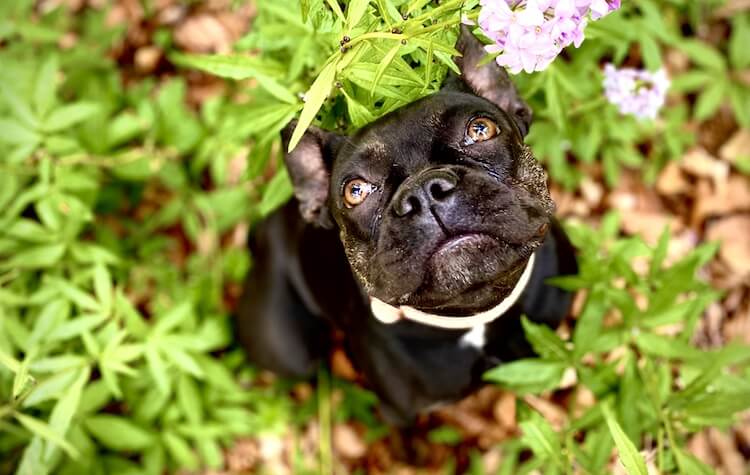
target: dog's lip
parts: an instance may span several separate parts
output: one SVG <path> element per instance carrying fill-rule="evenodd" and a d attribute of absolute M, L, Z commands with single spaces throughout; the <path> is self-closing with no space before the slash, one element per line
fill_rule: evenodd
<path fill-rule="evenodd" d="M 455 247 L 466 246 L 479 243 L 490 240 L 492 241 L 499 242 L 498 238 L 489 234 L 480 232 L 468 232 L 451 236 L 441 241 L 432 253 L 429 259 L 443 252 L 445 252 Z"/>

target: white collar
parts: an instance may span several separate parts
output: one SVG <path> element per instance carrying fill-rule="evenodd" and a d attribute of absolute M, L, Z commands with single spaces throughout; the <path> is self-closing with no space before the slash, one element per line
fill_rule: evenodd
<path fill-rule="evenodd" d="M 409 306 L 401 306 L 397 307 L 390 305 L 375 297 L 371 297 L 371 311 L 380 322 L 387 324 L 391 324 L 403 319 L 409 320 L 426 325 L 447 329 L 467 329 L 493 321 L 504 314 L 514 305 L 525 289 L 532 273 L 534 265 L 535 255 L 532 254 L 519 280 L 508 297 L 503 300 L 496 306 L 486 311 L 469 316 L 450 316 L 430 314 Z"/>

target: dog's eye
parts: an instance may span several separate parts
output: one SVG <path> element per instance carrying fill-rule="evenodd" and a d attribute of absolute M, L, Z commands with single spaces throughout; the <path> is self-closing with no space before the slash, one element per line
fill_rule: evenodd
<path fill-rule="evenodd" d="M 499 131 L 497 124 L 491 120 L 483 117 L 479 117 L 470 121 L 467 128 L 467 136 L 470 143 L 482 142 L 490 139 L 496 136 Z"/>
<path fill-rule="evenodd" d="M 364 201 L 371 192 L 375 190 L 375 186 L 372 184 L 360 178 L 356 178 L 349 181 L 345 184 L 343 193 L 345 205 L 349 208 L 351 208 L 360 204 Z"/>

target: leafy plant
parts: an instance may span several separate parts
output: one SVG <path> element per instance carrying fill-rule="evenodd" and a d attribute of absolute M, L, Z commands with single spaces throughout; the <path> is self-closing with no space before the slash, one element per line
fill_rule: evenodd
<path fill-rule="evenodd" d="M 639 237 L 617 238 L 618 220 L 616 213 L 605 218 L 599 232 L 583 226 L 568 226 L 567 230 L 578 249 L 599 249 L 596 253 L 581 253 L 579 275 L 556 278 L 556 284 L 571 290 L 586 290 L 586 298 L 570 338 L 563 339 L 547 327 L 523 320 L 525 335 L 539 356 L 502 365 L 486 373 L 485 377 L 520 394 L 536 394 L 557 389 L 564 374 L 572 371 L 577 382 L 570 390 L 571 405 L 565 425 L 557 431 L 529 406 L 524 408 L 525 416 L 520 424 L 523 434 L 520 447 L 530 449 L 535 456 L 522 462 L 517 459 L 506 463 L 518 463 L 517 473 L 526 473 L 536 467 L 554 465 L 553 473 L 569 473 L 572 469 L 592 474 L 607 473 L 610 452 L 614 446 L 628 474 L 647 474 L 642 449 L 660 473 L 712 473 L 709 469 L 684 449 L 686 436 L 707 427 L 729 427 L 738 412 L 750 406 L 750 348 L 732 344 L 717 350 L 700 350 L 689 343 L 704 309 L 720 295 L 697 278 L 696 273 L 711 257 L 718 247 L 705 243 L 677 262 L 665 266 L 669 236 L 665 230 L 656 248 L 649 248 Z M 593 400 L 582 405 L 575 403 L 585 394 Z"/>

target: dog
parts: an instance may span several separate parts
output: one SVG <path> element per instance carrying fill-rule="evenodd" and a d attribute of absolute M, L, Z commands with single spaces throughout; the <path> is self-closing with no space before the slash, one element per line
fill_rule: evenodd
<path fill-rule="evenodd" d="M 462 398 L 481 384 L 483 372 L 499 364 L 533 354 L 520 326 L 520 315 L 555 328 L 567 314 L 572 298 L 569 293 L 544 282 L 550 277 L 577 272 L 574 250 L 555 218 L 545 173 L 523 141 L 531 122 L 531 111 L 504 70 L 492 62 L 480 66 L 484 47 L 466 27 L 462 28 L 456 48 L 462 55 L 455 60 L 463 74 L 450 74 L 439 91 L 388 114 L 347 137 L 311 126 L 284 160 L 294 189 L 294 198 L 259 224 L 249 240 L 254 262 L 240 300 L 237 324 L 238 337 L 252 363 L 287 377 L 309 378 L 330 350 L 332 327 L 342 332 L 349 357 L 379 397 L 383 418 L 398 426 L 408 426 L 424 411 Z M 282 133 L 285 150 L 295 123 L 291 124 Z"/>

